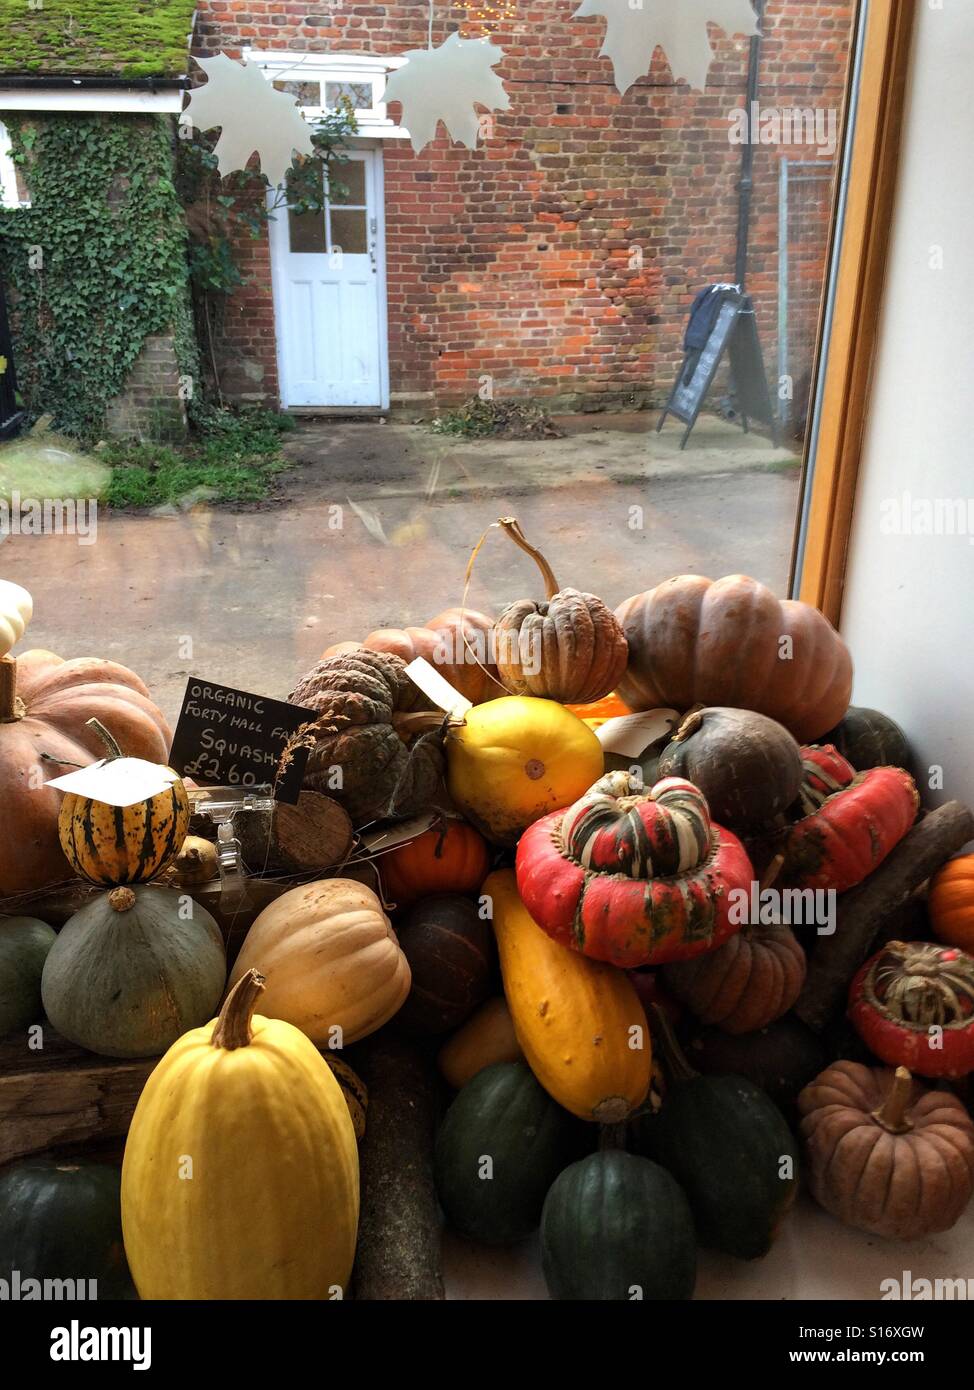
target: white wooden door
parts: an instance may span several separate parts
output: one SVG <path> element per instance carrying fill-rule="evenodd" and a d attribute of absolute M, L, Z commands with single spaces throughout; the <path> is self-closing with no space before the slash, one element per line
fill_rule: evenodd
<path fill-rule="evenodd" d="M 384 305 L 384 246 L 382 212 L 381 157 L 376 149 L 350 150 L 348 161 L 335 167 L 333 183 L 344 185 L 347 193 L 327 199 L 324 213 L 296 213 L 285 207 L 278 208 L 270 225 L 276 321 L 282 402 L 285 407 L 380 407 L 387 404 L 387 352 Z"/>

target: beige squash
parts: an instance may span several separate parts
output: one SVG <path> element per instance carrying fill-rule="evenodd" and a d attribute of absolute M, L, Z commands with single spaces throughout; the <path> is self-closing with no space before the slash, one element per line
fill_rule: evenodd
<path fill-rule="evenodd" d="M 262 1014 L 292 1023 L 319 1045 L 337 1045 L 336 1028 L 341 1030 L 339 1045 L 347 1045 L 379 1028 L 400 1008 L 411 988 L 410 968 L 378 897 L 366 886 L 348 879 L 330 879 L 303 885 L 282 895 L 262 911 L 250 928 L 230 977 L 230 988 L 251 968 L 257 968 L 267 981 L 261 1001 Z"/>

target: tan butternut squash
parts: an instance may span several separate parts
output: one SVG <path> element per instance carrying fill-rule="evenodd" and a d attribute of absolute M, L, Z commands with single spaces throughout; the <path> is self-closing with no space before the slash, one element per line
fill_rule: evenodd
<path fill-rule="evenodd" d="M 523 1053 L 517 1038 L 507 1001 L 502 995 L 487 1000 L 448 1040 L 439 1052 L 437 1064 L 441 1074 L 450 1086 L 458 1091 L 482 1069 L 495 1063 L 519 1061 L 523 1059 Z"/>

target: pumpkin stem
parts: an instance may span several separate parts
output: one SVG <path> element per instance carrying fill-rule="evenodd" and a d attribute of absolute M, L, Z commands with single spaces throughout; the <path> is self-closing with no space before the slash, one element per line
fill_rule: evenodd
<path fill-rule="evenodd" d="M 252 1040 L 251 1023 L 257 1000 L 265 986 L 265 977 L 255 969 L 250 969 L 230 991 L 223 1004 L 211 1038 L 211 1045 L 229 1050 L 249 1045 Z"/>
<path fill-rule="evenodd" d="M 598 1147 L 600 1152 L 615 1150 L 625 1151 L 626 1147 L 627 1121 L 623 1121 L 614 1123 L 601 1125 L 599 1130 Z"/>
<path fill-rule="evenodd" d="M 514 542 L 534 560 L 542 574 L 546 590 L 546 598 L 550 600 L 558 592 L 560 587 L 548 562 L 542 554 L 526 540 L 519 523 L 515 517 L 505 517 L 499 519 L 498 524 Z"/>
<path fill-rule="evenodd" d="M 114 737 L 98 719 L 94 717 L 86 721 L 86 726 L 93 729 L 107 749 L 109 760 L 119 759 L 124 756 L 120 747 Z"/>
<path fill-rule="evenodd" d="M 18 700 L 16 693 L 16 658 L 5 654 L 0 660 L 0 723 L 13 722 L 23 717 L 25 712 L 22 702 Z"/>
<path fill-rule="evenodd" d="M 674 1083 L 688 1081 L 696 1078 L 701 1074 L 693 1068 L 678 1043 L 667 1016 L 657 1003 L 651 1003 L 649 1007 L 653 1034 L 660 1047 L 670 1080 Z"/>
<path fill-rule="evenodd" d="M 905 1066 L 897 1066 L 891 1087 L 881 1107 L 872 1113 L 872 1117 L 887 1131 L 895 1134 L 904 1133 L 913 1129 L 913 1123 L 906 1114 L 912 1091 L 912 1075 Z"/>
<path fill-rule="evenodd" d="M 449 717 L 444 711 L 416 711 L 414 712 L 397 712 L 392 715 L 391 722 L 396 732 L 404 742 L 408 743 L 416 734 L 440 730 Z"/>
<path fill-rule="evenodd" d="M 108 902 L 115 911 L 120 913 L 131 910 L 136 901 L 136 895 L 130 887 L 120 886 L 113 889 L 108 895 Z"/>
<path fill-rule="evenodd" d="M 671 742 L 682 742 L 694 734 L 703 722 L 702 716 L 706 706 L 702 705 L 696 705 L 684 715 L 683 719 L 673 737 Z"/>

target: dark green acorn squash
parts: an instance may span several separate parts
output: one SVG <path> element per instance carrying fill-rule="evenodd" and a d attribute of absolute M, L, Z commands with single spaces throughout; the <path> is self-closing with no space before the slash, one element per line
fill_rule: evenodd
<path fill-rule="evenodd" d="M 815 1033 L 793 1015 L 787 1015 L 754 1033 L 731 1035 L 716 1027 L 700 1029 L 689 1037 L 686 1047 L 688 1061 L 706 1075 L 741 1075 L 767 1093 L 790 1119 L 798 1093 L 826 1066 L 827 1054 L 822 1042 Z"/>
<path fill-rule="evenodd" d="M 537 1227 L 547 1191 L 558 1174 L 588 1148 L 595 1130 L 556 1105 L 524 1063 L 498 1063 L 481 1070 L 458 1094 L 448 1110 L 437 1137 L 434 1168 L 437 1193 L 449 1225 L 461 1235 L 491 1244 L 509 1244 L 523 1239 Z"/>
<path fill-rule="evenodd" d="M 102 1300 L 132 1299 L 137 1296 L 130 1277 L 122 1239 L 119 1168 L 87 1160 L 37 1157 L 18 1161 L 0 1170 L 0 1279 L 10 1282 L 17 1270 L 23 1299 L 25 1280 L 32 1279 L 63 1281 L 97 1281 L 96 1291 L 75 1290 L 85 1297 L 92 1296 Z"/>
<path fill-rule="evenodd" d="M 906 736 L 898 724 L 890 717 L 872 708 L 850 706 L 840 723 L 816 741 L 821 744 L 832 743 L 859 773 L 880 766 L 895 766 L 911 771 L 912 756 Z"/>
<path fill-rule="evenodd" d="M 686 1196 L 669 1171 L 646 1159 L 617 1150 L 600 1151 L 566 1168 L 554 1182 L 545 1201 L 541 1221 L 541 1245 L 544 1274 L 551 1298 L 561 1300 L 679 1300 L 691 1298 L 695 1287 L 697 1258 L 694 1221 Z"/>
<path fill-rule="evenodd" d="M 31 917 L 0 918 L 0 1037 L 38 1021 L 42 1017 L 41 978 L 45 960 L 57 936 L 48 924 Z"/>
<path fill-rule="evenodd" d="M 701 1244 L 747 1260 L 766 1255 L 798 1191 L 798 1146 L 782 1114 L 765 1093 L 742 1075 L 700 1075 L 688 1064 L 659 1009 L 653 1005 L 653 1032 L 664 1054 L 670 1083 L 659 1116 L 633 1135 L 644 1155 L 668 1168 L 688 1196 Z"/>

